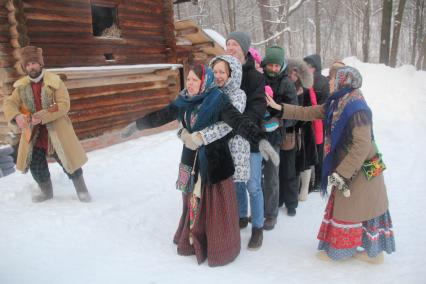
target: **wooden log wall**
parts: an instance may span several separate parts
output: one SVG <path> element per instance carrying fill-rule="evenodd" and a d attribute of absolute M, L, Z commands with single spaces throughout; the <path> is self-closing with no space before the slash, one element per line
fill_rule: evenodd
<path fill-rule="evenodd" d="M 89 66 L 156 63 L 176 63 L 174 52 L 175 48 L 173 19 L 169 6 L 171 1 L 167 0 L 82 0 L 23 0 L 28 32 L 31 44 L 43 48 L 47 67 Z M 121 38 L 111 38 L 97 37 L 93 36 L 91 5 L 116 7 L 118 16 L 118 24 L 121 30 Z M 114 61 L 106 60 L 104 54 L 113 54 Z"/>
<path fill-rule="evenodd" d="M 19 48 L 31 44 L 42 48 L 45 62 L 47 68 L 117 65 L 129 65 L 159 63 L 176 63 L 177 59 L 174 29 L 172 0 L 0 0 L 0 142 L 4 136 L 2 130 L 8 131 L 1 108 L 3 98 L 11 93 L 13 84 L 22 74 L 19 63 Z M 107 71 L 60 71 L 67 79 L 65 83 L 70 91 L 71 103 L 70 116 L 80 139 L 98 136 L 124 126 L 141 115 L 160 108 L 169 103 L 177 94 L 180 88 L 179 70 L 164 70 L 150 71 L 135 69 L 127 70 L 116 69 Z M 94 36 L 92 25 L 92 6 L 116 7 L 121 38 L 110 38 Z M 112 54 L 114 60 L 107 60 L 104 54 Z"/>
<path fill-rule="evenodd" d="M 152 71 L 147 71 L 143 69 L 134 68 L 128 69 L 77 71 L 54 71 L 55 73 L 65 75 L 67 78 L 65 82 L 69 91 L 71 102 L 71 109 L 69 115 L 73 123 L 76 133 L 80 139 L 84 139 L 98 136 L 104 133 L 123 128 L 130 122 L 150 112 L 154 111 L 163 107 L 175 98 L 180 89 L 179 80 L 179 71 L 167 69 Z M 91 73 L 90 79 L 86 74 Z"/>

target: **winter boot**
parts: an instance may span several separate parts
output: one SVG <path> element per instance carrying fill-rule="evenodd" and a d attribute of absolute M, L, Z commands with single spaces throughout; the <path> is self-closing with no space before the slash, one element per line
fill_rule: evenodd
<path fill-rule="evenodd" d="M 248 223 L 249 222 L 248 217 L 241 217 L 243 218 L 239 218 L 239 225 L 240 229 L 243 229 L 247 227 Z"/>
<path fill-rule="evenodd" d="M 328 255 L 326 251 L 319 251 L 318 253 L 317 251 L 316 257 L 321 260 L 324 261 L 328 262 L 332 262 L 333 261 Z"/>
<path fill-rule="evenodd" d="M 36 203 L 42 202 L 53 198 L 53 189 L 52 184 L 50 179 L 49 179 L 45 182 L 37 184 L 40 186 L 41 193 L 32 197 L 32 201 Z"/>
<path fill-rule="evenodd" d="M 252 234 L 248 244 L 248 249 L 251 250 L 257 250 L 262 246 L 263 238 L 263 228 L 258 228 L 252 227 Z"/>
<path fill-rule="evenodd" d="M 78 197 L 81 202 L 89 202 L 91 201 L 91 197 L 88 191 L 84 180 L 83 175 L 79 175 L 79 176 L 72 179 L 72 181 L 76 190 Z"/>
<path fill-rule="evenodd" d="M 291 217 L 294 217 L 296 214 L 296 209 L 294 208 L 287 208 L 287 215 Z"/>
<path fill-rule="evenodd" d="M 362 261 L 373 264 L 382 264 L 384 261 L 384 256 L 383 252 L 381 252 L 375 257 L 369 257 L 367 253 L 364 250 L 363 252 L 359 252 L 354 255 L 354 258 L 359 260 Z"/>
<path fill-rule="evenodd" d="M 263 229 L 266 230 L 273 230 L 275 225 L 276 225 L 277 222 L 277 218 L 275 217 L 266 217 L 264 222 L 264 226 Z"/>
<path fill-rule="evenodd" d="M 300 173 L 301 185 L 300 192 L 298 198 L 299 201 L 306 201 L 308 196 L 310 180 L 311 172 L 310 168 L 309 170 L 306 170 Z"/>

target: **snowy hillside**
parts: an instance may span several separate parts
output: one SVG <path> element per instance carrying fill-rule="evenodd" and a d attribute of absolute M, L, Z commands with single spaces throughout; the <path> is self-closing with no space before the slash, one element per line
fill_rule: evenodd
<path fill-rule="evenodd" d="M 172 239 L 181 213 L 181 193 L 173 189 L 182 145 L 173 131 L 131 141 L 89 153 L 89 161 L 84 168 L 85 178 L 94 200 L 89 205 L 78 202 L 72 184 L 57 164 L 50 165 L 55 198 L 39 205 L 31 203 L 31 195 L 38 190 L 30 175 L 14 174 L 0 180 L 0 284 L 50 283 L 299 283 L 426 283 L 425 261 L 426 253 L 426 229 L 423 223 L 426 200 L 425 152 L 426 134 L 426 72 L 416 72 L 413 67 L 407 66 L 394 69 L 381 65 L 365 64 L 352 57 L 344 61 L 359 69 L 364 78 L 362 89 L 374 114 L 375 136 L 388 168 L 385 172 L 390 201 L 390 211 L 393 218 L 397 253 L 385 256 L 385 264 L 374 266 L 354 260 L 338 263 L 322 262 L 315 257 L 317 244 L 316 238 L 326 201 L 316 193 L 310 194 L 307 202 L 300 203 L 296 217 L 290 218 L 281 210 L 276 228 L 264 233 L 264 245 L 259 251 L 251 252 L 246 249 L 251 229 L 242 230 L 242 251 L 236 261 L 224 267 L 211 268 L 204 264 L 198 266 L 194 256 L 185 257 L 177 255 Z"/>

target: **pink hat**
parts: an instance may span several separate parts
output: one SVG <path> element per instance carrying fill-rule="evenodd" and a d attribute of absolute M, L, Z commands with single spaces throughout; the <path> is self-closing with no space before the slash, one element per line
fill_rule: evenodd
<path fill-rule="evenodd" d="M 257 63 L 260 65 L 262 61 L 262 57 L 259 51 L 253 48 L 249 48 L 249 52 Z"/>

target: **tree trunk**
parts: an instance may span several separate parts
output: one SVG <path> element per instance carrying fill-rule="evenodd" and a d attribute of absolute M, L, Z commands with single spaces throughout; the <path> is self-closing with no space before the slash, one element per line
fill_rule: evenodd
<path fill-rule="evenodd" d="M 369 54 L 370 34 L 370 26 L 371 6 L 371 0 L 365 0 L 364 3 L 365 7 L 364 11 L 363 26 L 362 45 L 363 59 L 364 63 L 369 61 Z"/>
<path fill-rule="evenodd" d="M 425 1 L 423 0 L 420 11 L 420 18 L 419 23 L 420 21 L 420 27 L 418 33 L 420 40 L 418 43 L 418 58 L 417 63 L 416 65 L 417 69 L 421 69 L 421 65 L 422 59 L 424 56 L 425 49 L 423 47 L 425 43 L 425 36 L 423 36 L 424 26 L 424 15 Z M 425 68 L 425 66 L 422 67 Z"/>
<path fill-rule="evenodd" d="M 422 70 L 426 70 L 426 36 L 423 36 L 421 47 L 421 51 L 419 53 L 418 60 L 416 65 L 417 69 Z"/>
<path fill-rule="evenodd" d="M 320 0 L 316 0 L 315 3 L 315 24 L 316 42 L 316 53 L 320 55 L 321 55 L 321 35 L 320 16 L 320 4 L 321 6 Z"/>
<path fill-rule="evenodd" d="M 228 11 L 228 15 L 230 28 L 230 32 L 232 32 L 236 30 L 235 15 L 235 0 L 227 0 Z"/>
<path fill-rule="evenodd" d="M 229 32 L 228 26 L 225 19 L 223 7 L 222 0 L 219 0 L 219 8 L 222 20 L 225 30 L 226 36 L 230 33 Z"/>
<path fill-rule="evenodd" d="M 393 37 L 392 42 L 389 64 L 392 68 L 396 66 L 397 59 L 397 55 L 399 42 L 399 37 L 402 23 L 402 19 L 405 6 L 406 2 L 406 0 L 399 0 L 399 3 L 398 10 L 394 17 Z"/>
<path fill-rule="evenodd" d="M 391 28 L 392 8 L 392 0 L 383 0 L 382 21 L 381 32 L 380 53 L 380 57 L 379 61 L 380 63 L 384 63 L 385 65 L 389 65 L 389 56 Z"/>
<path fill-rule="evenodd" d="M 263 38 L 266 39 L 272 36 L 271 22 L 267 22 L 271 20 L 270 10 L 269 12 L 269 9 L 271 9 L 264 6 L 270 6 L 270 0 L 257 0 L 258 7 L 259 7 L 262 24 L 263 34 Z M 268 46 L 269 44 L 270 43 L 265 44 Z"/>
<path fill-rule="evenodd" d="M 415 22 L 413 30 L 413 41 L 412 46 L 411 61 L 410 61 L 412 65 L 415 65 L 416 54 L 417 44 L 418 35 L 420 19 L 420 13 L 421 9 L 420 4 L 421 0 L 417 0 L 414 8 L 415 14 Z"/>

